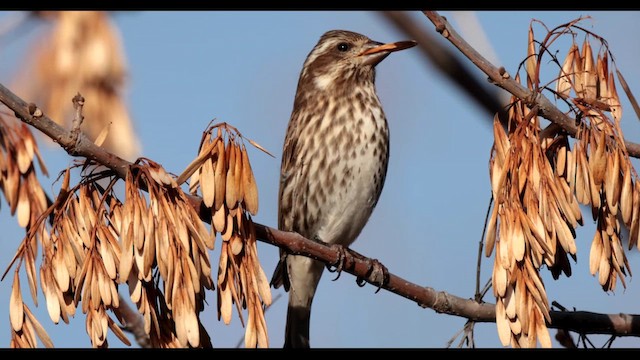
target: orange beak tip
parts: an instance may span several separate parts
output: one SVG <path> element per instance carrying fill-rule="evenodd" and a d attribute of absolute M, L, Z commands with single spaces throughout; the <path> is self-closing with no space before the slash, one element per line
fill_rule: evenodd
<path fill-rule="evenodd" d="M 373 54 L 385 51 L 392 52 L 398 51 L 410 48 L 416 46 L 417 42 L 413 40 L 406 41 L 402 41 L 391 43 L 384 44 L 364 51 L 359 55 L 366 55 Z"/>
<path fill-rule="evenodd" d="M 415 46 L 418 44 L 417 41 L 413 40 L 408 40 L 406 41 L 402 41 L 394 43 L 397 45 L 399 51 L 400 50 L 410 48 Z"/>

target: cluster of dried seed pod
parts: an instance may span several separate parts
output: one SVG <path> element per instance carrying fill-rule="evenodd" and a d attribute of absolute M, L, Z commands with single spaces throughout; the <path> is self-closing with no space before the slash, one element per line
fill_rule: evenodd
<path fill-rule="evenodd" d="M 125 181 L 126 200 L 122 203 L 110 189 L 117 180 L 113 176 L 107 192 L 87 177 L 76 187 L 69 189 L 69 170 L 57 201 L 50 206 L 35 176 L 33 158 L 39 154 L 33 138 L 25 125 L 10 126 L 0 117 L 0 187 L 20 225 L 29 229 L 11 264 L 19 259 L 17 271 L 23 264 L 33 300 L 37 302 L 38 274 L 51 319 L 56 323 L 61 319 L 67 323 L 81 301 L 88 334 L 94 347 L 107 347 L 106 336 L 108 327 L 124 342 L 129 342 L 107 313 L 119 306 L 118 284 L 127 283 L 131 299 L 137 306 L 145 321 L 145 330 L 153 347 L 210 346 L 210 340 L 198 317 L 204 306 L 204 289 L 214 288 L 208 251 L 213 248 L 216 234 L 220 233 L 223 241 L 218 278 L 220 288 L 218 305 L 220 315 L 228 324 L 233 303 L 249 309 L 246 343 L 249 347 L 268 346 L 263 309 L 271 300 L 268 283 L 257 258 L 256 240 L 250 214 L 255 215 L 258 209 L 257 188 L 246 150 L 237 131 L 227 124 L 219 125 L 217 141 L 204 141 L 201 156 L 190 166 L 195 173 L 190 185 L 195 193 L 200 186 L 205 205 L 211 209 L 212 228 L 209 233 L 179 185 L 185 180 L 177 182 L 157 164 L 145 159 L 138 161 Z M 72 114 L 70 98 L 79 92 L 85 97 L 83 131 L 106 149 L 125 158 L 134 158 L 139 151 L 125 106 L 119 95 L 125 80 L 126 68 L 118 35 L 105 12 L 71 12 L 36 12 L 37 17 L 53 21 L 53 28 L 29 56 L 35 61 L 23 70 L 21 93 L 40 104 L 49 117 L 61 123 L 79 117 Z M 47 346 L 50 340 L 22 302 L 18 291 L 12 310 L 13 346 L 35 346 L 34 331 Z M 36 260 L 40 244 L 43 253 L 40 271 L 36 273 Z M 220 130 L 224 128 L 229 137 L 226 146 Z M 55 221 L 51 226 L 45 221 L 50 215 Z M 41 161 L 42 173 L 47 173 Z"/>
<path fill-rule="evenodd" d="M 86 120 L 82 128 L 89 138 L 93 141 L 108 128 L 108 134 L 103 145 L 108 150 L 126 159 L 134 159 L 138 156 L 140 149 L 126 106 L 121 95 L 125 83 L 127 70 L 119 34 L 109 19 L 109 13 L 100 11 L 48 11 L 34 13 L 38 18 L 52 22 L 52 29 L 38 39 L 29 53 L 30 61 L 26 61 L 21 76 L 16 83 L 16 87 L 25 97 L 39 104 L 50 118 L 62 125 L 69 125 L 74 116 L 70 100 L 79 91 L 85 98 L 84 115 Z"/>
<path fill-rule="evenodd" d="M 11 303 L 12 346 L 21 347 L 36 346 L 36 334 L 46 346 L 52 346 L 50 339 L 23 302 L 17 273 L 23 264 L 33 300 L 37 302 L 38 275 L 50 318 L 56 324 L 62 319 L 66 324 L 81 302 L 86 319 L 86 329 L 93 347 L 106 347 L 108 328 L 127 345 L 128 340 L 108 313 L 120 307 L 118 284 L 128 284 L 130 298 L 144 319 L 144 329 L 153 347 L 211 347 L 211 341 L 199 318 L 205 304 L 205 289 L 214 289 L 209 253 L 214 247 L 216 235 L 220 233 L 222 244 L 218 275 L 218 314 L 226 323 L 230 322 L 232 306 L 236 303 L 242 320 L 241 306 L 248 309 L 245 340 L 247 347 L 269 346 L 263 309 L 272 302 L 269 284 L 258 260 L 255 233 L 250 214 L 256 214 L 258 205 L 257 187 L 240 133 L 228 124 L 212 126 L 203 140 L 201 154 L 177 180 L 158 164 L 143 157 L 131 165 L 125 179 L 124 202 L 120 201 L 113 189 L 119 180 L 112 172 L 95 170 L 83 175 L 79 184 L 70 189 L 70 168 L 65 171 L 60 192 L 51 206 L 36 213 L 31 205 L 29 228 L 9 267 L 17 264 Z M 208 207 L 212 225 L 211 232 L 206 228 L 190 197 L 177 185 L 192 176 L 192 192 L 202 187 L 204 204 Z M 15 156 L 21 152 L 14 153 L 4 159 L 3 186 L 10 184 L 5 174 L 21 174 Z M 36 257 L 41 244 L 43 255 L 39 273 L 36 272 Z M 75 166 L 88 170 L 97 168 L 88 160 Z M 100 179 L 111 178 L 106 188 L 100 185 Z M 29 147 L 23 145 L 2 148 L 11 150 Z M 213 140 L 209 134 L 218 128 L 218 136 Z M 31 136 L 22 136 L 25 142 L 32 140 Z M 0 132 L 6 145 L 9 138 Z M 225 146 L 222 128 L 228 139 Z M 31 163 L 26 169 L 33 170 Z"/>
<path fill-rule="evenodd" d="M 9 346 L 12 348 L 36 348 L 38 344 L 37 338 L 40 338 L 46 348 L 52 348 L 53 344 L 48 334 L 32 313 L 26 304 L 24 304 L 21 292 L 19 276 L 18 271 L 15 271 L 9 307 L 11 328 L 11 338 Z"/>
<path fill-rule="evenodd" d="M 556 280 L 563 271 L 569 277 L 572 270 L 567 256 L 576 257 L 578 247 L 575 240 L 575 229 L 584 222 L 579 204 L 590 205 L 597 227 L 590 251 L 590 270 L 592 275 L 598 274 L 598 281 L 605 291 L 614 291 L 618 279 L 625 285 L 624 278 L 630 271 L 621 240 L 621 220 L 631 231 L 630 247 L 638 243 L 640 188 L 626 149 L 619 125 L 621 110 L 613 75 L 609 68 L 607 43 L 600 39 L 604 46 L 594 62 L 588 35 L 580 52 L 575 44 L 571 48 L 556 81 L 556 95 L 565 100 L 580 123 L 573 146 L 565 133 L 542 134 L 536 106 L 532 110 L 513 96 L 508 113 L 510 127 L 506 132 L 496 117 L 494 121 L 494 142 L 490 164 L 490 174 L 493 197 L 495 202 L 487 228 L 485 246 L 486 255 L 490 256 L 495 249 L 492 283 L 496 300 L 496 323 L 501 344 L 516 347 L 552 346 L 545 322 L 550 322 L 549 303 L 539 270 L 544 263 Z M 539 73 L 545 51 L 537 53 L 532 28 L 530 28 L 528 54 L 525 64 L 528 89 L 541 92 Z M 569 23 L 550 31 L 540 47 L 547 50 L 552 42 L 575 23 Z"/>
<path fill-rule="evenodd" d="M 41 173 L 48 177 L 48 173 L 40 154 L 37 144 L 28 126 L 13 119 L 7 119 L 0 114 L 0 187 L 10 208 L 11 214 L 16 216 L 18 223 L 21 227 L 31 228 L 35 226 L 39 217 L 48 207 L 47 198 L 37 178 L 34 161 L 37 157 Z M 41 228 L 36 237 L 46 236 Z"/>
<path fill-rule="evenodd" d="M 149 287 L 156 282 L 153 269 L 157 267 L 159 275 L 163 282 L 163 296 L 168 310 L 175 325 L 175 335 L 180 347 L 196 347 L 209 345 L 201 342 L 202 327 L 198 315 L 204 308 L 204 289 L 212 289 L 211 268 L 208 251 L 213 249 L 214 242 L 186 195 L 178 186 L 174 178 L 165 172 L 161 166 L 147 159 L 143 159 L 132 167 L 126 179 L 125 200 L 123 207 L 120 232 L 122 244 L 122 252 L 119 269 L 119 281 L 128 283 L 131 298 L 145 319 L 145 329 L 149 335 L 151 342 L 160 346 L 174 346 L 173 342 L 165 345 L 162 342 L 156 296 L 149 296 Z M 140 188 L 144 187 L 148 190 L 148 202 Z"/>
<path fill-rule="evenodd" d="M 74 316 L 76 306 L 82 302 L 82 311 L 86 316 L 86 331 L 94 347 L 108 347 L 107 334 L 108 328 L 125 344 L 129 343 L 124 334 L 107 313 L 107 310 L 120 307 L 117 286 L 118 267 L 121 257 L 118 226 L 113 220 L 112 213 L 120 205 L 112 192 L 106 192 L 93 181 L 83 181 L 73 189 L 67 190 L 71 171 L 67 169 L 60 194 L 56 200 L 59 207 L 54 208 L 54 219 L 50 246 L 43 245 L 45 255 L 41 269 L 40 279 L 50 316 L 56 324 L 59 316 L 68 324 L 68 315 Z"/>
<path fill-rule="evenodd" d="M 630 249 L 637 241 L 638 225 L 635 183 L 636 175 L 628 155 L 620 127 L 622 112 L 620 101 L 616 88 L 613 68 L 609 65 L 609 51 L 604 41 L 592 33 L 585 37 L 581 50 L 573 43 L 564 61 L 556 83 L 556 94 L 564 99 L 570 99 L 582 119 L 573 149 L 567 144 L 558 151 L 556 157 L 556 170 L 561 177 L 565 179 L 580 203 L 591 206 L 593 218 L 597 225 L 590 252 L 590 271 L 592 275 L 598 274 L 598 281 L 605 291 L 614 291 L 618 278 L 625 286 L 624 277 L 630 270 L 620 239 L 621 227 L 620 220 L 631 230 Z M 588 36 L 597 38 L 604 43 L 595 60 Z M 611 113 L 612 121 L 606 114 Z"/>
<path fill-rule="evenodd" d="M 572 207 L 562 208 L 558 204 L 568 204 L 565 193 L 556 187 L 551 168 L 537 141 L 536 133 L 532 129 L 537 125 L 521 117 L 516 129 L 508 137 L 497 118 L 493 121 L 495 142 L 490 167 L 492 190 L 495 202 L 487 229 L 485 248 L 487 257 L 495 250 L 492 284 L 496 301 L 496 321 L 500 339 L 503 344 L 521 347 L 534 347 L 538 339 L 543 346 L 550 346 L 551 342 L 544 321 L 549 319 L 549 305 L 544 286 L 538 270 L 541 265 L 554 266 L 558 251 L 574 254 L 576 250 L 572 233 L 573 225 L 564 219 L 571 218 L 577 222 Z M 514 111 L 514 118 L 522 116 L 522 112 Z"/>
<path fill-rule="evenodd" d="M 573 150 L 567 150 L 566 166 L 571 172 L 575 171 L 575 178 L 566 177 L 571 189 L 575 188 L 576 199 L 585 205 L 590 205 L 593 218 L 597 224 L 590 252 L 590 271 L 592 275 L 598 274 L 598 281 L 605 291 L 614 291 L 618 278 L 625 287 L 624 278 L 630 270 L 621 239 L 622 223 L 630 230 L 629 249 L 638 241 L 638 206 L 636 197 L 640 197 L 636 176 L 625 148 L 623 139 L 618 136 L 611 123 L 598 121 L 599 127 L 592 120 L 590 128 L 582 127 L 577 135 L 577 140 Z"/>
<path fill-rule="evenodd" d="M 48 177 L 47 170 L 40 156 L 37 144 L 32 134 L 27 126 L 12 119 L 7 119 L 0 114 L 0 188 L 9 206 L 11 214 L 16 216 L 19 225 L 27 229 L 30 234 L 29 240 L 22 243 L 20 247 L 21 258 L 28 270 L 27 275 L 31 293 L 35 299 L 37 294 L 36 265 L 38 250 L 38 241 L 45 242 L 49 240 L 49 235 L 42 221 L 41 215 L 48 208 L 47 198 L 37 178 L 34 162 L 36 157 L 42 173 Z M 15 347 L 36 347 L 38 337 L 46 347 L 52 347 L 53 345 L 45 330 L 33 315 L 27 305 L 23 303 L 18 274 L 16 271 L 10 302 L 10 316 L 12 332 L 10 346 Z"/>
<path fill-rule="evenodd" d="M 117 268 L 120 256 L 120 245 L 118 241 L 118 233 L 108 216 L 106 198 L 112 202 L 116 200 L 111 196 L 104 197 L 104 191 L 92 182 L 82 182 L 73 189 L 69 189 L 70 172 L 67 168 L 59 195 L 54 202 L 39 218 L 38 227 L 44 228 L 45 220 L 50 215 L 53 219 L 50 233 L 40 239 L 43 255 L 39 273 L 40 283 L 45 299 L 48 313 L 53 323 L 58 323 L 61 318 L 67 324 L 70 316 L 74 316 L 78 305 L 82 300 L 82 310 L 86 315 L 86 330 L 94 347 L 107 347 L 107 329 L 109 328 L 126 344 L 130 343 L 122 331 L 108 315 L 106 311 L 119 306 L 119 298 L 117 290 Z M 14 257 L 14 261 L 19 258 L 24 264 L 33 299 L 37 302 L 37 286 L 35 282 L 35 265 L 30 255 L 37 244 L 34 240 L 34 231 L 29 231 Z"/>
<path fill-rule="evenodd" d="M 257 188 L 242 136 L 235 128 L 223 123 L 212 126 L 204 133 L 200 146 L 199 155 L 178 179 L 178 183 L 190 176 L 190 191 L 195 194 L 200 188 L 204 205 L 210 209 L 212 215 L 211 228 L 212 237 L 218 232 L 222 239 L 221 252 L 218 269 L 218 315 L 227 325 L 231 320 L 232 308 L 235 303 L 242 321 L 241 306 L 248 308 L 248 318 L 245 331 L 245 347 L 268 347 L 268 339 L 263 307 L 271 304 L 271 296 L 269 283 L 258 259 L 255 232 L 250 214 L 256 214 L 258 207 L 258 199 Z M 212 136 L 214 130 L 218 131 L 216 136 Z M 263 149 L 248 139 L 256 147 Z"/>
<path fill-rule="evenodd" d="M 556 83 L 556 96 L 565 99 L 569 99 L 586 114 L 600 117 L 599 111 L 608 111 L 616 121 L 621 121 L 622 111 L 615 84 L 615 78 L 609 63 L 609 52 L 606 46 L 599 51 L 595 60 L 590 42 L 587 35 L 583 43 L 581 52 L 577 44 L 572 44 L 560 70 Z"/>

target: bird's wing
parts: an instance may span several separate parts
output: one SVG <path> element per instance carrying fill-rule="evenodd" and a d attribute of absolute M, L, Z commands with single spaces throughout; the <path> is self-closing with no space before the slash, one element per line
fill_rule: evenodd
<path fill-rule="evenodd" d="M 292 134 L 297 129 L 288 129 L 285 139 L 282 158 L 280 179 L 278 199 L 278 229 L 285 231 L 292 231 L 294 222 L 291 213 L 292 211 L 291 206 L 284 205 L 294 203 L 297 191 L 296 190 L 301 174 L 302 166 L 297 166 L 297 137 Z M 284 199 L 285 193 L 291 199 Z"/>
<path fill-rule="evenodd" d="M 295 218 L 290 205 L 296 203 L 296 196 L 301 196 L 302 192 L 295 190 L 301 185 L 300 181 L 302 173 L 304 167 L 297 164 L 298 155 L 297 140 L 297 131 L 300 129 L 289 128 L 285 137 L 282 158 L 279 190 L 278 219 L 278 229 L 285 231 L 294 231 Z M 271 284 L 274 288 L 278 288 L 283 285 L 285 290 L 289 291 L 289 277 L 287 273 L 286 258 L 286 252 L 280 248 L 280 259 L 275 269 L 271 280 Z M 283 196 L 286 193 L 289 199 L 284 199 Z"/>

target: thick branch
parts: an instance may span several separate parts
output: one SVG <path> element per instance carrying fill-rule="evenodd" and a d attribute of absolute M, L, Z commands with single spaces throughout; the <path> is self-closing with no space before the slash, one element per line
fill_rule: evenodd
<path fill-rule="evenodd" d="M 130 163 L 93 144 L 80 133 L 77 143 L 72 143 L 70 133 L 55 123 L 40 111 L 32 104 L 28 105 L 0 83 L 0 101 L 12 110 L 20 120 L 36 128 L 60 144 L 70 155 L 89 158 L 111 169 L 123 179 Z M 431 308 L 437 312 L 466 318 L 479 322 L 495 322 L 495 306 L 488 303 L 480 303 L 470 299 L 466 299 L 428 287 L 421 286 L 390 273 L 382 288 L 411 300 L 423 307 Z M 640 316 L 620 314 L 601 314 L 586 312 L 561 312 L 551 311 L 552 322 L 548 327 L 565 329 L 583 333 L 614 334 L 620 336 L 640 336 Z M 292 253 L 311 257 L 327 264 L 335 264 L 340 258 L 340 253 L 336 249 L 305 238 L 295 233 L 284 232 L 261 224 L 255 223 L 256 233 L 259 240 L 278 246 Z M 349 251 L 343 270 L 361 279 L 378 286 L 371 272 L 373 260 Z M 201 209 L 203 205 L 200 198 L 192 196 L 191 200 L 194 207 Z M 210 215 L 202 217 L 204 221 L 210 221 Z"/>
<path fill-rule="evenodd" d="M 455 54 L 453 51 L 439 42 L 434 35 L 425 31 L 414 19 L 405 12 L 399 11 L 386 11 L 382 13 L 385 17 L 389 21 L 410 38 L 418 42 L 421 51 L 425 59 L 430 60 L 437 69 L 454 83 L 459 86 L 462 91 L 468 95 L 490 114 L 487 120 L 492 121 L 494 114 L 504 112 L 505 106 L 502 102 L 497 91 L 490 91 L 496 88 L 489 88 L 488 84 L 479 80 Z M 506 120 L 506 116 L 501 116 L 501 118 Z"/>
<path fill-rule="evenodd" d="M 12 110 L 17 118 L 39 130 L 57 143 L 72 156 L 81 156 L 95 161 L 111 169 L 117 173 L 119 177 L 124 179 L 130 163 L 96 145 L 80 132 L 76 142 L 72 134 L 43 114 L 42 110 L 38 108 L 35 104 L 28 104 L 8 89 L 2 84 L 0 84 L 0 102 L 4 103 L 8 108 Z"/>
<path fill-rule="evenodd" d="M 457 48 L 475 65 L 486 74 L 494 84 L 502 88 L 523 101 L 531 108 L 536 104 L 539 109 L 539 115 L 549 120 L 560 127 L 574 137 L 578 129 L 575 119 L 567 115 L 560 110 L 547 98 L 540 93 L 533 92 L 517 82 L 506 72 L 504 68 L 498 68 L 492 64 L 480 54 L 461 37 L 456 32 L 444 17 L 440 16 L 436 11 L 425 11 L 423 12 L 435 26 L 437 32 L 441 34 Z M 640 159 L 640 144 L 630 142 L 626 141 L 625 144 L 630 156 Z"/>
<path fill-rule="evenodd" d="M 144 319 L 138 311 L 131 308 L 119 293 L 119 307 L 113 311 L 118 313 L 117 314 L 122 324 L 122 329 L 131 333 L 134 337 L 136 341 L 141 348 L 150 348 L 151 346 L 149 336 L 145 331 L 144 326 Z"/>
<path fill-rule="evenodd" d="M 439 313 L 463 317 L 478 322 L 495 322 L 495 305 L 488 303 L 480 303 L 473 300 L 459 297 L 443 291 L 438 291 L 430 287 L 423 287 L 390 273 L 387 282 L 381 287 L 415 302 L 420 306 L 430 308 Z M 564 312 L 558 311 L 550 311 L 552 322 L 547 325 L 551 328 L 563 329 L 585 334 L 610 334 L 620 336 L 640 336 L 640 316 L 623 314 L 601 314 L 583 311 Z M 293 254 L 307 256 L 328 264 L 335 264 L 340 259 L 340 252 L 334 248 L 302 237 L 298 234 L 277 230 L 260 224 L 256 224 L 257 237 L 264 241 L 288 250 Z M 370 276 L 372 259 L 351 255 L 347 261 L 343 270 L 376 286 L 378 285 Z"/>

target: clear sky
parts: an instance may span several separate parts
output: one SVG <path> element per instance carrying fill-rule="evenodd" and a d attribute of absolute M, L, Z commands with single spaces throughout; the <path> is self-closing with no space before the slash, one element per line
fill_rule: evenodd
<path fill-rule="evenodd" d="M 143 149 L 143 155 L 162 164 L 168 170 L 179 174 L 195 156 L 202 132 L 213 117 L 229 123 L 276 155 L 274 159 L 252 148 L 249 152 L 260 193 L 260 210 L 254 221 L 276 227 L 278 177 L 282 144 L 302 63 L 323 32 L 333 29 L 353 30 L 383 43 L 406 39 L 378 13 L 357 11 L 333 12 L 216 12 L 117 12 L 112 19 L 120 30 L 129 67 L 127 100 Z M 464 297 L 473 297 L 477 251 L 490 194 L 488 163 L 493 137 L 487 115 L 422 58 L 417 48 L 393 54 L 378 66 L 377 86 L 391 129 L 391 157 L 386 183 L 380 200 L 367 226 L 352 247 L 366 256 L 379 259 L 393 273 L 413 282 Z M 317 347 L 384 347 L 441 348 L 465 324 L 465 319 L 436 313 L 394 294 L 367 286 L 359 288 L 350 274 L 344 274 L 336 282 L 325 272 L 314 301 L 311 323 L 311 345 Z M 619 67 L 637 98 L 640 94 L 639 46 L 640 12 L 531 12 L 484 11 L 475 13 L 500 64 L 513 74 L 526 55 L 528 26 L 532 17 L 554 27 L 583 15 L 593 16 L 582 25 L 607 39 Z M 550 303 L 554 299 L 565 307 L 606 313 L 638 313 L 639 287 L 634 278 L 628 279 L 626 291 L 619 284 L 615 293 L 605 293 L 588 271 L 588 254 L 594 230 L 589 211 L 585 211 L 585 226 L 577 232 L 578 262 L 572 264 L 573 276 L 554 281 L 545 269 L 543 275 Z M 81 310 L 69 325 L 51 323 L 41 294 L 37 315 L 58 347 L 90 347 Z M 0 38 L 0 83 L 8 85 L 27 48 L 26 44 L 47 28 L 40 26 L 18 32 L 10 39 Z M 244 332 L 236 315 L 229 327 L 217 320 L 214 293 L 207 296 L 210 305 L 201 316 L 215 347 L 236 347 Z M 23 236 L 3 199 L 0 211 L 0 269 L 7 265 Z M 287 298 L 283 295 L 265 314 L 272 347 L 282 346 Z M 9 346 L 8 301 L 12 282 L 10 278 L 0 283 L 0 322 L 0 346 Z M 475 339 L 477 347 L 501 347 L 494 323 L 476 325 Z M 61 149 L 42 145 L 41 150 L 52 175 L 66 167 L 70 160 Z M 277 247 L 258 243 L 259 257 L 269 278 L 278 259 Z M 640 124 L 628 105 L 622 118 L 627 139 L 640 143 Z M 482 284 L 489 278 L 493 259 L 483 259 Z M 637 347 L 640 343 L 636 338 L 616 340 L 615 346 Z M 638 250 L 627 253 L 633 271 L 638 272 Z M 413 16 L 431 32 L 434 26 L 419 12 Z M 460 14 L 442 11 L 455 25 Z M 112 347 L 124 346 L 113 335 L 108 339 Z M 0 11 L 0 23 L 13 13 Z M 43 185 L 48 192 L 54 179 L 44 180 Z M 590 337 L 600 346 L 606 337 Z M 212 263 L 217 264 L 218 248 L 212 254 Z M 285 294 L 281 288 L 272 295 Z M 494 303 L 491 293 L 485 300 Z M 33 308 L 26 291 L 27 303 Z"/>

